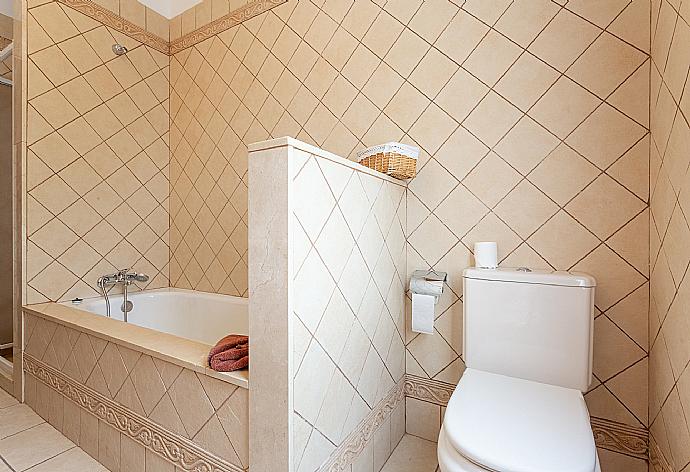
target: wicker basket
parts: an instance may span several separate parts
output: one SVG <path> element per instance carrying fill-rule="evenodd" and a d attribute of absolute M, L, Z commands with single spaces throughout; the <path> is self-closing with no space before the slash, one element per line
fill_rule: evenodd
<path fill-rule="evenodd" d="M 359 163 L 374 170 L 391 176 L 401 180 L 413 178 L 416 174 L 416 165 L 419 152 L 419 148 L 414 147 L 399 143 L 392 142 L 372 147 L 357 153 Z"/>

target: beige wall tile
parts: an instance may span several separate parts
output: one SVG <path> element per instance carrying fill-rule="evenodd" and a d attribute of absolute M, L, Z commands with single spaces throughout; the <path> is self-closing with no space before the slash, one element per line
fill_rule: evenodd
<path fill-rule="evenodd" d="M 79 444 L 81 424 L 80 419 L 80 408 L 73 402 L 66 400 L 64 403 L 64 419 L 62 433 L 69 439 L 76 444 Z"/>
<path fill-rule="evenodd" d="M 413 435 L 432 441 L 437 441 L 441 425 L 441 407 L 437 405 L 412 398 L 406 398 L 406 432 Z"/>
<path fill-rule="evenodd" d="M 679 77 L 688 71 L 688 58 L 685 52 L 688 27 L 669 2 L 664 1 L 654 6 L 654 14 L 659 18 L 652 44 L 651 62 L 657 82 L 655 89 L 662 88 L 657 101 L 651 101 L 651 141 L 652 155 L 665 160 L 661 170 L 652 170 L 655 187 L 651 195 L 651 221 L 650 238 L 655 255 L 659 250 L 659 256 L 655 259 L 650 284 L 651 299 L 650 322 L 650 341 L 649 394 L 650 432 L 653 439 L 658 444 L 666 462 L 677 468 L 682 468 L 687 461 L 688 425 L 687 409 L 690 404 L 690 391 L 686 388 L 687 364 L 690 359 L 690 340 L 682 334 L 687 332 L 685 317 L 679 314 L 687 310 L 685 274 L 679 273 L 687 258 L 685 247 L 689 238 L 685 216 L 686 200 L 677 205 L 672 201 L 673 195 L 685 193 L 686 181 L 680 178 L 678 168 L 684 167 L 677 151 L 677 143 L 683 141 L 688 117 L 678 113 L 678 106 L 671 96 L 679 96 L 683 89 Z M 677 19 L 680 26 L 677 30 L 672 25 Z M 661 68 L 662 61 L 667 65 Z"/>
<path fill-rule="evenodd" d="M 175 468 L 173 464 L 162 459 L 159 455 L 153 453 L 147 449 L 145 451 L 145 470 L 148 472 L 173 472 Z"/>
<path fill-rule="evenodd" d="M 94 458 L 99 458 L 99 433 L 98 418 L 80 408 L 80 436 L 78 445 L 86 452 Z"/>
<path fill-rule="evenodd" d="M 98 420 L 98 461 L 106 466 L 109 470 L 114 471 L 120 470 L 120 433 L 116 429 L 105 422 Z"/>
<path fill-rule="evenodd" d="M 122 239 L 109 244 L 86 234 L 105 219 L 115 220 L 110 214 L 124 200 L 144 188 L 130 171 L 124 179 L 116 180 L 128 168 L 118 171 L 125 163 L 168 131 L 167 113 L 159 103 L 167 98 L 167 58 L 161 63 L 158 53 L 131 39 L 120 38 L 130 49 L 128 56 L 116 57 L 110 49 L 115 40 L 109 30 L 88 19 L 58 2 L 45 2 L 30 12 L 36 24 L 28 34 L 41 42 L 41 50 L 31 54 L 32 68 L 29 72 L 29 82 L 36 84 L 34 77 L 47 77 L 53 85 L 31 100 L 32 105 L 55 132 L 35 131 L 48 137 L 31 145 L 31 151 L 42 163 L 31 167 L 37 171 L 43 163 L 60 176 L 44 175 L 32 195 L 51 212 L 76 230 L 80 238 L 68 246 L 61 244 L 57 246 L 37 233 L 31 243 L 62 262 L 54 263 L 28 280 L 29 286 L 51 300 L 60 300 L 64 295 L 85 297 L 93 295 L 92 287 L 97 275 L 90 273 L 90 269 L 106 259 L 119 263 L 116 256 L 108 253 Z M 119 220 L 121 231 L 141 224 L 158 205 L 145 205 L 143 199 L 137 197 L 137 212 Z M 133 22 L 144 26 L 143 6 L 133 0 L 115 10 Z M 156 149 L 160 167 L 154 172 L 167 188 L 167 175 L 157 171 L 168 166 L 169 158 L 166 141 L 162 140 Z M 159 277 L 168 262 L 159 260 L 154 273 L 149 274 L 154 286 L 167 285 L 167 276 Z M 158 232 L 154 239 L 166 248 L 168 243 L 161 239 L 167 232 L 167 223 L 156 213 Z M 141 158 L 132 167 L 144 183 L 150 180 L 151 173 L 140 165 Z M 149 83 L 159 90 L 161 81 L 165 83 L 166 96 L 159 99 L 149 90 Z M 130 264 L 140 259 L 148 249 L 139 244 L 140 252 L 131 256 Z M 133 135 L 121 128 L 134 124 Z M 36 218 L 32 206 L 27 217 L 30 221 Z M 55 219 L 49 228 L 61 228 Z M 40 251 L 33 251 L 28 257 L 39 256 Z M 41 36 L 40 31 L 48 32 L 48 38 Z"/>

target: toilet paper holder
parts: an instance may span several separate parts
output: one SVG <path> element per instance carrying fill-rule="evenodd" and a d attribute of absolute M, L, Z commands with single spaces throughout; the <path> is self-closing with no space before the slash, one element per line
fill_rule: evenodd
<path fill-rule="evenodd" d="M 410 281 L 410 285 L 409 289 L 412 294 L 431 295 L 435 297 L 435 302 L 437 302 L 443 292 L 443 283 L 447 282 L 447 273 L 433 270 L 415 270 L 412 274 Z"/>

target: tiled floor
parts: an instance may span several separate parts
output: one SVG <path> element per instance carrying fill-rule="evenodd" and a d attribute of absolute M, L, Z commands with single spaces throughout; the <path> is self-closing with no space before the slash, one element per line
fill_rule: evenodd
<path fill-rule="evenodd" d="M 406 434 L 402 439 L 380 472 L 434 472 L 438 470 L 437 465 L 437 457 L 436 448 L 437 444 L 418 437 Z"/>
<path fill-rule="evenodd" d="M 107 470 L 59 432 L 47 423 L 27 406 L 19 403 L 7 393 L 0 389 L 0 472 L 19 472 L 23 471 L 38 472 L 106 472 Z"/>

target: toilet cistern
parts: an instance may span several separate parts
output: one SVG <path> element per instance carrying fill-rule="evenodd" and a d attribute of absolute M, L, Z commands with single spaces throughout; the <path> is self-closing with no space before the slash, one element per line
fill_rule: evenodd
<path fill-rule="evenodd" d="M 589 416 L 583 394 L 589 387 L 592 377 L 592 344 L 595 279 L 585 274 L 523 269 L 498 269 L 469 268 L 463 272 L 463 357 L 466 369 L 448 403 L 438 442 L 439 467 L 442 472 L 482 472 L 486 471 L 535 472 L 569 471 L 574 472 L 600 472 Z"/>

